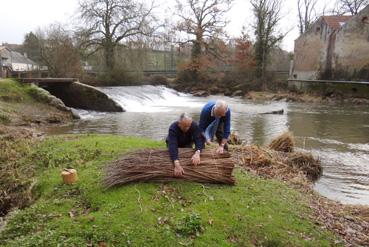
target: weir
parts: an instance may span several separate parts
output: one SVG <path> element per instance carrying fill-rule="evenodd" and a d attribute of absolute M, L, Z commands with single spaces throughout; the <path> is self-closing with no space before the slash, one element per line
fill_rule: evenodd
<path fill-rule="evenodd" d="M 80 109 L 107 112 L 124 112 L 125 110 L 105 93 L 97 88 L 79 82 L 78 79 L 72 78 L 24 78 L 19 80 L 24 83 L 33 83 L 43 88 L 48 91 L 53 95 L 57 97 L 63 101 L 66 106 Z"/>

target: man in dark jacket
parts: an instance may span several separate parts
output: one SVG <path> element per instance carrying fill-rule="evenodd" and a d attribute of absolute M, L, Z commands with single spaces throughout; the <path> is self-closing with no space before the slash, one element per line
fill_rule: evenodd
<path fill-rule="evenodd" d="M 180 164 L 178 154 L 178 148 L 183 148 L 185 147 L 192 148 L 193 142 L 195 145 L 195 152 L 192 158 L 192 164 L 196 165 L 200 164 L 200 155 L 203 145 L 201 138 L 201 133 L 199 129 L 197 124 L 186 114 L 184 113 L 180 115 L 179 120 L 171 124 L 169 128 L 168 136 L 166 140 L 170 157 L 174 164 L 174 175 L 178 177 L 183 176 L 184 171 Z"/>
<path fill-rule="evenodd" d="M 201 112 L 200 117 L 199 127 L 202 134 L 204 138 L 206 143 L 209 144 L 212 142 L 214 137 L 216 137 L 218 142 L 219 146 L 216 151 L 218 153 L 223 153 L 224 149 L 228 150 L 227 143 L 228 139 L 230 135 L 231 119 L 231 111 L 226 102 L 222 100 L 215 101 L 209 101 L 203 108 Z"/>

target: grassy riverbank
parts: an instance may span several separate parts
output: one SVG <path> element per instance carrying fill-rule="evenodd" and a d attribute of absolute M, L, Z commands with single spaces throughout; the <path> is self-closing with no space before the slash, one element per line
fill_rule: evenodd
<path fill-rule="evenodd" d="M 163 147 L 163 143 L 145 139 L 104 135 L 65 136 L 51 137 L 37 145 L 33 145 L 21 160 L 22 166 L 32 166 L 37 184 L 34 191 L 40 197 L 32 206 L 15 213 L 8 220 L 6 227 L 0 234 L 0 242 L 5 246 L 74 246 L 90 244 L 96 245 L 106 243 L 110 246 L 176 246 L 180 245 L 213 246 L 328 246 L 335 245 L 337 239 L 333 234 L 317 226 L 310 218 L 312 212 L 307 198 L 301 193 L 290 188 L 284 183 L 275 180 L 263 179 L 239 170 L 235 171 L 237 186 L 204 185 L 185 182 L 134 184 L 106 191 L 101 186 L 102 169 L 105 164 L 132 149 L 151 147 Z M 60 169 L 68 166 L 76 167 L 79 173 L 79 183 L 71 186 L 61 184 Z"/>
<path fill-rule="evenodd" d="M 21 84 L 12 79 L 4 79 L 0 81 L 0 124 L 21 126 L 30 126 L 35 127 L 48 124 L 57 124 L 69 122 L 72 120 L 72 115 L 65 107 L 62 102 L 51 96 L 48 92 L 33 85 L 29 85 Z"/>

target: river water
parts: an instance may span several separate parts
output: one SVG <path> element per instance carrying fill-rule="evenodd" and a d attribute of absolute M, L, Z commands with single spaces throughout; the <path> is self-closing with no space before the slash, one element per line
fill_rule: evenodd
<path fill-rule="evenodd" d="M 82 118 L 71 125 L 50 129 L 49 133 L 55 134 L 68 133 L 108 133 L 124 135 L 139 136 L 162 140 L 166 137 L 168 126 L 183 112 L 187 112 L 197 121 L 202 107 L 208 100 L 222 98 L 228 102 L 232 110 L 232 129 L 237 130 L 241 138 L 250 143 L 267 144 L 275 137 L 288 130 L 293 131 L 298 149 L 311 152 L 320 158 L 324 169 L 322 178 L 315 184 L 315 189 L 323 195 L 327 197 L 344 203 L 369 205 L 369 109 L 365 106 L 326 104 L 293 103 L 281 102 L 254 102 L 238 98 L 231 98 L 222 96 L 194 97 L 188 94 L 179 93 L 174 90 L 159 86 L 138 86 L 130 87 L 99 88 L 125 108 L 127 112 L 121 113 L 106 113 L 77 110 Z M 260 113 L 284 109 L 284 115 L 265 115 Z"/>

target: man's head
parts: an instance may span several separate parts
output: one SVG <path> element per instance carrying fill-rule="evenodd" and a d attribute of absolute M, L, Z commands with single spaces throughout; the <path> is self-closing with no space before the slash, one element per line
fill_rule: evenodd
<path fill-rule="evenodd" d="M 184 132 L 187 132 L 190 128 L 193 120 L 192 119 L 192 118 L 185 113 L 182 113 L 179 118 L 178 123 L 179 128 Z"/>
<path fill-rule="evenodd" d="M 225 116 L 228 109 L 228 106 L 226 102 L 222 100 L 217 100 L 215 105 L 214 108 L 214 116 L 217 117 L 223 117 Z"/>

